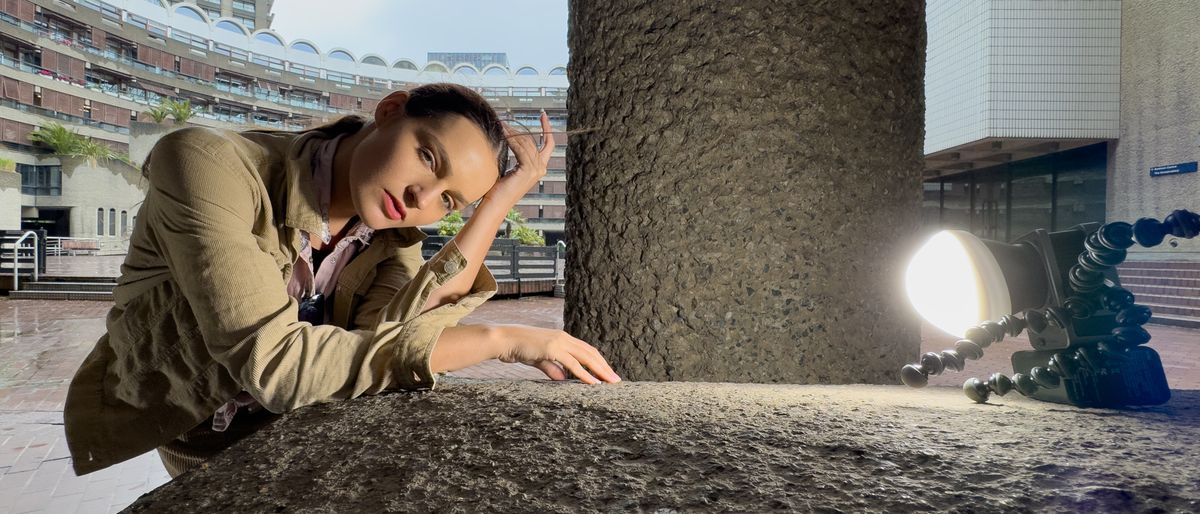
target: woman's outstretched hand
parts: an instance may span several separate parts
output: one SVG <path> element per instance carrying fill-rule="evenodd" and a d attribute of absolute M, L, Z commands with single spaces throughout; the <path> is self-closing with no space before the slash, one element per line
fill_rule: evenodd
<path fill-rule="evenodd" d="M 526 134 L 516 130 L 509 125 L 505 124 L 505 135 L 509 145 L 516 157 L 518 164 L 512 172 L 498 180 L 485 196 L 488 200 L 508 203 L 506 204 L 513 205 L 536 185 L 547 174 L 547 167 L 556 144 L 547 114 L 543 111 L 540 118 L 543 137 L 543 146 L 539 149 L 532 133 Z"/>
<path fill-rule="evenodd" d="M 553 380 L 567 380 L 568 373 L 588 384 L 597 384 L 602 382 L 615 383 L 621 380 L 599 352 L 589 344 L 572 336 L 564 331 L 526 326 L 507 326 L 508 334 L 506 349 L 500 356 L 501 361 L 511 363 L 521 363 L 536 367 Z"/>

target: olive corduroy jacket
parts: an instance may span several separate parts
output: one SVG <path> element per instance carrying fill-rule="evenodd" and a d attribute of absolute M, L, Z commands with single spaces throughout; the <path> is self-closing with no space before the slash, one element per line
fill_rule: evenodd
<path fill-rule="evenodd" d="M 285 290 L 299 253 L 301 232 L 321 233 L 322 222 L 312 179 L 312 155 L 320 139 L 334 137 L 341 123 L 301 132 L 251 130 L 240 132 L 199 127 L 184 128 L 165 135 L 153 147 L 143 168 L 149 189 L 139 211 L 103 335 L 75 375 L 69 387 L 64 414 L 66 437 L 77 474 L 87 474 L 155 449 L 208 419 L 217 408 L 244 389 L 270 412 L 282 413 L 315 403 L 352 398 L 391 389 L 430 389 L 436 384 L 429 362 L 432 349 L 444 328 L 452 326 L 497 292 L 493 275 L 482 265 L 468 295 L 421 313 L 429 295 L 467 265 L 453 240 L 427 262 L 421 257 L 422 232 L 417 228 L 380 229 L 339 275 L 331 305 L 332 324 L 315 326 L 298 320 L 298 302 Z"/>

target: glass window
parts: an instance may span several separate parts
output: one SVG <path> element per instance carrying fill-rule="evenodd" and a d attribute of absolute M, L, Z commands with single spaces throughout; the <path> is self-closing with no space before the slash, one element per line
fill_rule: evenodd
<path fill-rule="evenodd" d="M 1000 168 L 975 174 L 974 186 L 974 195 L 972 203 L 972 230 L 974 234 L 983 239 L 1002 241 L 1008 241 L 1008 223 L 1007 219 L 1008 201 L 1007 196 L 1008 186 L 1008 170 L 1004 166 Z"/>
<path fill-rule="evenodd" d="M 471 67 L 463 66 L 464 67 L 457 68 L 454 73 L 457 74 L 467 76 L 474 76 L 479 75 L 477 71 Z"/>
<path fill-rule="evenodd" d="M 203 16 L 199 12 L 193 8 L 185 5 L 181 5 L 176 7 L 174 11 L 175 13 L 194 20 L 204 22 L 205 20 Z"/>
<path fill-rule="evenodd" d="M 257 54 L 253 54 L 252 59 L 253 62 L 265 67 L 277 70 L 284 70 L 284 64 L 282 60 L 277 59 Z"/>
<path fill-rule="evenodd" d="M 296 42 L 291 45 L 292 49 L 307 53 L 314 54 L 318 54 L 316 48 L 309 44 L 304 42 Z"/>
<path fill-rule="evenodd" d="M 331 81 L 348 84 L 356 84 L 355 80 L 354 75 L 330 71 L 326 71 L 326 78 Z"/>
<path fill-rule="evenodd" d="M 108 235 L 112 236 L 116 235 L 116 209 L 109 209 L 109 231 Z"/>
<path fill-rule="evenodd" d="M 255 35 L 256 40 L 279 46 L 283 46 L 283 42 L 276 36 L 270 33 L 266 32 L 262 32 Z"/>
<path fill-rule="evenodd" d="M 176 29 L 171 32 L 172 39 L 183 42 L 195 47 L 207 50 L 208 48 L 208 40 L 181 30 Z"/>
<path fill-rule="evenodd" d="M 959 174 L 945 179 L 943 186 L 943 198 L 942 229 L 970 230 L 971 226 L 970 216 L 971 212 L 971 178 L 969 174 Z"/>
<path fill-rule="evenodd" d="M 362 63 L 367 64 L 381 66 L 386 66 L 386 62 L 380 58 L 375 56 L 368 56 L 363 58 Z"/>
<path fill-rule="evenodd" d="M 96 236 L 104 236 L 104 208 L 98 209 L 97 217 Z"/>
<path fill-rule="evenodd" d="M 518 70 L 516 74 L 519 76 L 536 76 L 539 74 L 535 68 L 529 67 L 523 67 Z"/>
<path fill-rule="evenodd" d="M 235 16 L 235 19 L 248 29 L 252 31 L 255 29 L 255 24 L 254 19 Z"/>
<path fill-rule="evenodd" d="M 216 24 L 216 27 L 221 29 L 241 35 L 245 34 L 241 28 L 236 24 L 228 20 L 222 20 Z"/>
<path fill-rule="evenodd" d="M 255 3 L 242 0 L 233 0 L 232 4 L 235 9 L 238 9 L 252 13 L 255 12 Z"/>
<path fill-rule="evenodd" d="M 320 73 L 319 69 L 295 63 L 289 63 L 289 71 L 296 74 L 312 77 L 320 77 Z"/>
<path fill-rule="evenodd" d="M 500 67 L 492 67 L 487 69 L 484 73 L 485 76 L 508 76 L 509 72 L 505 69 Z"/>
<path fill-rule="evenodd" d="M 121 213 L 121 236 L 124 237 L 128 234 L 128 216 L 127 211 L 122 210 Z"/>
<path fill-rule="evenodd" d="M 942 179 L 937 179 L 923 183 L 923 196 L 921 212 L 922 228 L 924 232 L 932 232 L 940 229 Z"/>
<path fill-rule="evenodd" d="M 553 68 L 550 72 L 549 75 L 567 75 L 567 71 L 566 68 L 562 67 L 555 67 L 557 68 Z"/>
<path fill-rule="evenodd" d="M 103 16 L 116 20 L 121 20 L 121 10 L 117 6 L 111 5 L 107 3 L 101 2 L 101 12 Z"/>
<path fill-rule="evenodd" d="M 343 61 L 354 62 L 354 58 L 348 53 L 344 51 L 339 50 L 335 50 L 329 54 L 330 58 Z"/>
<path fill-rule="evenodd" d="M 1082 223 L 1097 222 L 1103 223 L 1105 219 L 1106 193 L 1106 144 L 1100 144 L 1063 153 L 1062 165 L 1057 174 L 1055 191 L 1057 195 L 1054 226 L 1055 230 L 1063 230 Z"/>
<path fill-rule="evenodd" d="M 1052 171 L 1044 159 L 1034 159 L 1028 162 L 1012 164 L 1012 191 L 1010 239 L 1016 239 L 1040 228 L 1050 230 L 1051 226 L 1053 176 Z"/>
<path fill-rule="evenodd" d="M 235 59 L 244 60 L 249 60 L 249 54 L 245 50 L 220 43 L 214 42 L 213 45 L 213 51 L 223 55 L 225 55 Z"/>

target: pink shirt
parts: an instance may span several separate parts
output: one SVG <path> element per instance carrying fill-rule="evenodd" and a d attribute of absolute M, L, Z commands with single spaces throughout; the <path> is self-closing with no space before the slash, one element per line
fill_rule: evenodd
<path fill-rule="evenodd" d="M 317 270 L 313 270 L 312 249 L 309 242 L 310 234 L 301 230 L 301 250 L 296 261 L 291 279 L 287 286 L 288 294 L 299 302 L 311 295 L 319 293 L 325 296 L 326 305 L 331 305 L 338 277 L 345 267 L 361 249 L 370 243 L 374 231 L 360 221 L 347 231 L 345 236 L 338 241 Z M 328 229 L 327 214 L 330 202 L 333 174 L 333 157 L 344 134 L 322 142 L 313 156 L 313 178 L 322 214 L 326 217 L 321 236 L 324 244 L 328 244 L 332 237 Z M 239 408 L 245 408 L 250 413 L 262 407 L 248 392 L 243 391 L 214 412 L 212 429 L 217 432 L 225 431 Z M 324 318 L 319 324 L 328 323 L 330 313 L 326 308 Z"/>

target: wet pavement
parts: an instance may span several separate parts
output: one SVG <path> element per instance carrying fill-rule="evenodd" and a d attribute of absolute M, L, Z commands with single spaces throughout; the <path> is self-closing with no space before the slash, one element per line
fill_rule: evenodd
<path fill-rule="evenodd" d="M 116 512 L 142 494 L 170 480 L 154 452 L 80 478 L 73 473 L 62 433 L 62 410 L 67 387 L 74 371 L 104 331 L 104 320 L 111 302 L 12 300 L 0 297 L 0 404 L 0 499 L 0 513 L 49 512 Z M 1148 325 L 1154 338 L 1149 345 L 1161 354 L 1172 389 L 1200 389 L 1200 331 Z M 549 297 L 529 297 L 521 299 L 487 301 L 463 323 L 516 323 L 561 329 L 563 300 Z M 930 384 L 957 387 L 969 376 L 985 377 L 994 371 L 1011 372 L 1007 356 L 1013 351 L 1030 347 L 1024 338 L 1011 338 L 989 348 L 984 359 L 970 362 L 966 371 L 933 377 Z M 538 370 L 527 366 L 490 361 L 452 374 L 472 378 L 546 379 Z M 927 328 L 922 351 L 935 351 L 952 347 L 954 340 Z M 96 258 L 96 270 L 104 266 L 104 258 Z"/>

